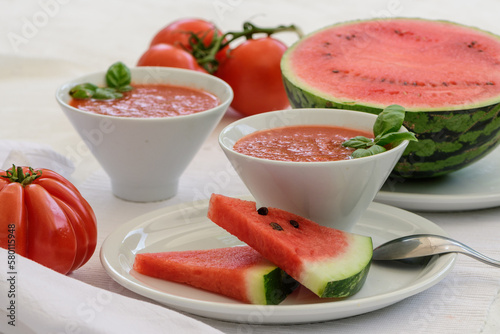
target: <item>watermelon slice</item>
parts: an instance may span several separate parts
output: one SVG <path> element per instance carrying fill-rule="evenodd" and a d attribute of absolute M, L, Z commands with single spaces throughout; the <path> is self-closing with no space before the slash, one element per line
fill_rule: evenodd
<path fill-rule="evenodd" d="M 208 213 L 209 219 L 252 247 L 265 257 L 277 265 L 303 285 L 320 297 L 333 297 L 338 298 L 351 296 L 360 290 L 366 279 L 370 267 L 373 249 L 371 238 L 342 231 L 322 226 L 304 218 L 276 208 L 261 208 L 257 210 L 255 202 L 238 199 L 216 194 L 212 194 L 209 204 Z"/>
<path fill-rule="evenodd" d="M 236 246 L 232 247 L 204 250 L 151 253 L 140 253 L 136 255 L 134 262 L 133 269 L 139 273 L 153 277 L 175 282 L 188 284 L 198 288 L 217 293 L 248 303 L 274 305 L 278 304 L 299 285 L 299 284 L 282 270 L 264 258 L 256 251 L 248 246 Z"/>
<path fill-rule="evenodd" d="M 299 108 L 336 108 L 363 111 L 377 114 L 386 106 L 397 103 L 407 110 L 404 126 L 416 134 L 419 141 L 410 143 L 395 170 L 396 174 L 406 178 L 420 178 L 444 175 L 462 168 L 479 159 L 495 148 L 500 139 L 500 37 L 478 29 L 449 22 L 406 18 L 395 18 L 346 22 L 330 26 L 310 34 L 291 46 L 283 56 L 281 66 L 286 89 L 292 106 Z"/>

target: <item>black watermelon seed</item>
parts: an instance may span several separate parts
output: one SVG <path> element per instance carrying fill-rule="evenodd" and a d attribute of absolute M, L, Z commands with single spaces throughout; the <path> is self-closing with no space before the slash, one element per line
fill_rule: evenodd
<path fill-rule="evenodd" d="M 291 220 L 289 221 L 291 225 L 295 228 L 299 228 L 299 224 L 298 222 L 294 220 Z"/>
<path fill-rule="evenodd" d="M 257 210 L 257 211 L 259 215 L 267 215 L 268 213 L 268 208 L 266 207 L 262 207 Z"/>
<path fill-rule="evenodd" d="M 271 222 L 270 225 L 274 230 L 283 231 L 283 229 L 279 224 L 275 222 Z"/>

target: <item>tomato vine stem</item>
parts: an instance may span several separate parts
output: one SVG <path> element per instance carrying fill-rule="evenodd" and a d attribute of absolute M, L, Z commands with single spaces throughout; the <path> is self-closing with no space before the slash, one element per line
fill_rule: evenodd
<path fill-rule="evenodd" d="M 293 32 L 297 34 L 300 39 L 303 35 L 302 31 L 297 26 L 293 25 L 286 26 L 284 25 L 280 25 L 276 27 L 270 28 L 259 27 L 250 22 L 243 22 L 243 31 L 231 31 L 221 35 L 218 34 L 218 30 L 214 29 L 213 34 L 213 38 L 211 42 L 208 46 L 203 43 L 204 36 L 199 36 L 196 34 L 191 32 L 191 34 L 189 42 L 192 50 L 189 51 L 195 58 L 200 66 L 201 66 L 211 74 L 215 73 L 219 65 L 219 61 L 217 58 L 217 54 L 226 48 L 229 52 L 229 45 L 238 39 L 244 37 L 246 40 L 253 39 L 255 34 L 264 34 L 269 37 L 273 34 L 283 32 Z"/>
<path fill-rule="evenodd" d="M 241 37 L 245 37 L 247 39 L 252 39 L 254 34 L 265 34 L 269 37 L 273 34 L 281 32 L 295 32 L 300 39 L 303 35 L 302 32 L 297 26 L 293 25 L 286 26 L 282 25 L 272 28 L 267 28 L 259 27 L 250 22 L 243 22 L 243 31 L 239 32 L 228 32 L 224 34 L 222 40 L 227 39 L 227 41 L 221 45 L 222 48 L 229 44 L 235 40 Z M 228 40 L 227 38 L 231 36 Z"/>

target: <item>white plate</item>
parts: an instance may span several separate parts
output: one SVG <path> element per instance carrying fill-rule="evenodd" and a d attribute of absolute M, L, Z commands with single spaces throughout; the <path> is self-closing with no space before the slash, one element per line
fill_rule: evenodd
<path fill-rule="evenodd" d="M 500 179 L 498 175 L 500 171 L 500 146 L 488 155 L 479 161 L 463 169 L 438 178 L 425 180 L 406 180 L 402 182 L 387 181 L 376 196 L 375 201 L 410 210 L 431 211 L 456 211 L 480 209 L 500 206 Z"/>
<path fill-rule="evenodd" d="M 235 322 L 263 324 L 282 323 L 299 323 L 332 320 L 356 315 L 382 308 L 425 290 L 442 280 L 454 265 L 456 254 L 450 254 L 433 257 L 426 266 L 411 266 L 398 263 L 373 263 L 366 282 L 362 289 L 354 296 L 344 300 L 320 299 L 304 288 L 299 288 L 281 304 L 276 306 L 250 305 L 219 295 L 181 284 L 164 281 L 139 274 L 132 269 L 135 254 L 141 252 L 153 252 L 224 247 L 241 244 L 239 240 L 222 229 L 206 218 L 208 201 L 201 201 L 161 209 L 137 218 L 125 224 L 112 233 L 103 244 L 100 255 L 102 264 L 111 277 L 126 288 L 175 309 L 206 317 Z M 377 203 L 373 203 L 356 226 L 354 232 L 371 236 L 375 246 L 394 238 L 415 233 L 427 233 L 446 234 L 441 228 L 424 218 L 400 209 Z"/>

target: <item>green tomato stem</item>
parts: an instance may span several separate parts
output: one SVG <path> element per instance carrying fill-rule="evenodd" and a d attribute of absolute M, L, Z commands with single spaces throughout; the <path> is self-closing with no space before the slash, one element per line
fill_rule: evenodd
<path fill-rule="evenodd" d="M 38 170 L 36 171 L 30 166 L 26 174 L 23 171 L 23 167 L 17 167 L 13 164 L 11 168 L 5 171 L 6 175 L 1 175 L 1 177 L 8 179 L 12 182 L 17 182 L 24 186 L 32 183 L 33 181 L 42 176 L 42 171 Z"/>
<path fill-rule="evenodd" d="M 241 37 L 245 37 L 247 39 L 252 39 L 254 34 L 258 34 L 263 33 L 269 36 L 276 33 L 283 32 L 296 32 L 299 38 L 303 36 L 302 32 L 299 28 L 294 25 L 285 26 L 283 25 L 273 28 L 265 28 L 259 27 L 255 25 L 250 22 L 243 22 L 243 31 L 239 32 L 228 32 L 222 36 L 222 40 L 227 39 L 227 41 L 220 46 L 223 48 L 228 45 L 235 40 Z"/>
<path fill-rule="evenodd" d="M 293 25 L 286 26 L 282 25 L 272 28 L 267 28 L 259 27 L 249 22 L 243 22 L 243 31 L 231 31 L 219 36 L 218 31 L 214 30 L 212 42 L 207 46 L 203 44 L 203 39 L 194 33 L 191 33 L 190 44 L 192 51 L 190 51 L 197 61 L 199 65 L 212 74 L 216 72 L 220 63 L 216 58 L 217 53 L 227 47 L 236 40 L 243 37 L 248 40 L 253 38 L 255 34 L 265 34 L 269 36 L 276 33 L 283 32 L 295 32 L 300 39 L 303 35 L 302 32 L 297 26 Z"/>

